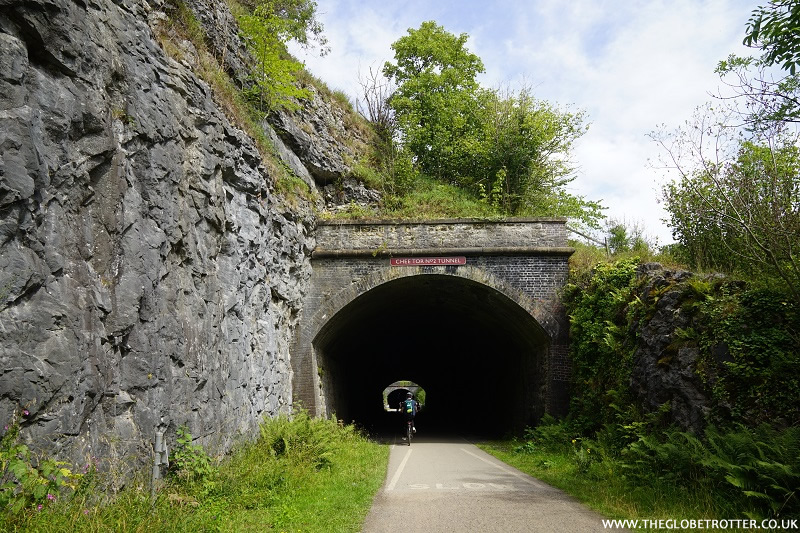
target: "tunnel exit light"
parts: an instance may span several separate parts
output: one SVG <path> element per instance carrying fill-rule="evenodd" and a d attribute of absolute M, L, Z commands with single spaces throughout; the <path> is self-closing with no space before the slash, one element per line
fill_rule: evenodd
<path fill-rule="evenodd" d="M 452 265 L 466 265 L 466 257 L 461 257 L 424 257 L 402 258 L 390 258 L 390 266 L 429 266 Z"/>

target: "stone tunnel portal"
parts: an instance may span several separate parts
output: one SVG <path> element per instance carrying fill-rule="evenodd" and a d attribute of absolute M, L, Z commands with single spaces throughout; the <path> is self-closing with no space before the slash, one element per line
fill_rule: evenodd
<path fill-rule="evenodd" d="M 420 274 L 389 281 L 370 290 L 349 303 L 327 322 L 313 342 L 319 368 L 320 382 L 328 409 L 346 422 L 354 421 L 373 432 L 390 431 L 400 423 L 397 413 L 384 413 L 381 394 L 385 385 L 399 379 L 411 379 L 426 389 L 426 404 L 418 419 L 418 425 L 430 434 L 446 432 L 483 436 L 499 436 L 520 430 L 543 415 L 546 393 L 545 362 L 549 338 L 534 318 L 514 301 L 493 288 L 465 278 L 440 274 Z"/>

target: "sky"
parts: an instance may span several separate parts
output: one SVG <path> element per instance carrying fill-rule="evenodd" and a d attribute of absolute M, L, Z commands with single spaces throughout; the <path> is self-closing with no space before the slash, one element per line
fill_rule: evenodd
<path fill-rule="evenodd" d="M 314 75 L 356 100 L 360 93 L 359 76 L 394 59 L 391 43 L 431 19 L 453 34 L 468 33 L 467 48 L 481 58 L 487 71 L 477 79 L 484 88 L 529 86 L 535 97 L 562 107 L 586 112 L 589 131 L 574 144 L 573 161 L 579 169 L 569 191 L 604 204 L 606 217 L 641 227 L 647 237 L 661 245 L 673 242 L 659 198 L 661 188 L 671 175 L 658 164 L 660 149 L 647 135 L 661 125 L 672 131 L 690 119 L 696 107 L 712 100 L 711 94 L 725 89 L 713 69 L 730 54 L 753 55 L 741 44 L 747 20 L 758 4 L 758 0 L 497 0 L 317 0 L 318 14 L 331 50 L 324 58 L 316 51 L 292 50 Z"/>

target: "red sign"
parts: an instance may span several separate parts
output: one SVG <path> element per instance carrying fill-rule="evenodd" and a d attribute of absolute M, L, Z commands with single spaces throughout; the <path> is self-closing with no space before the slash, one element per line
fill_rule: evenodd
<path fill-rule="evenodd" d="M 391 266 L 435 266 L 458 265 L 466 265 L 466 257 L 411 257 L 409 258 L 391 258 L 390 261 Z"/>

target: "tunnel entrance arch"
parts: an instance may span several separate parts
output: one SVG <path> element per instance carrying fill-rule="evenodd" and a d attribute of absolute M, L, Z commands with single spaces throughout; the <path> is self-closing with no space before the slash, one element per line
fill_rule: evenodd
<path fill-rule="evenodd" d="M 426 399 L 426 392 L 420 385 L 409 380 L 401 380 L 395 382 L 384 388 L 382 396 L 384 411 L 389 412 L 395 411 L 400 407 L 400 403 L 406 399 L 408 392 L 424 407 Z"/>
<path fill-rule="evenodd" d="M 564 219 L 530 219 L 501 221 L 451 220 L 414 223 L 376 222 L 320 223 L 314 230 L 316 246 L 312 254 L 311 277 L 290 349 L 294 403 L 321 417 L 335 413 L 341 420 L 373 424 L 379 417 L 366 412 L 375 401 L 359 398 L 361 380 L 375 376 L 379 386 L 405 375 L 424 383 L 432 397 L 427 416 L 459 424 L 465 421 L 451 416 L 459 406 L 466 406 L 475 393 L 483 397 L 479 414 L 496 430 L 511 431 L 536 420 L 545 412 L 557 415 L 566 411 L 570 373 L 567 345 L 568 322 L 558 294 L 567 279 L 569 255 L 575 250 L 567 246 Z M 434 391 L 435 387 L 447 391 L 443 396 Z"/>
<path fill-rule="evenodd" d="M 539 418 L 544 413 L 546 393 L 546 361 L 550 338 L 533 316 L 513 300 L 492 287 L 460 276 L 430 273 L 403 277 L 383 283 L 367 291 L 343 307 L 325 323 L 312 343 L 319 370 L 320 397 L 327 411 L 348 422 L 353 421 L 369 429 L 380 431 L 394 422 L 374 399 L 374 391 L 399 374 L 413 375 L 417 383 L 425 383 L 428 400 L 423 417 L 425 423 L 438 430 L 459 431 L 474 427 L 477 420 L 487 435 L 501 435 L 510 431 L 518 431 Z"/>

